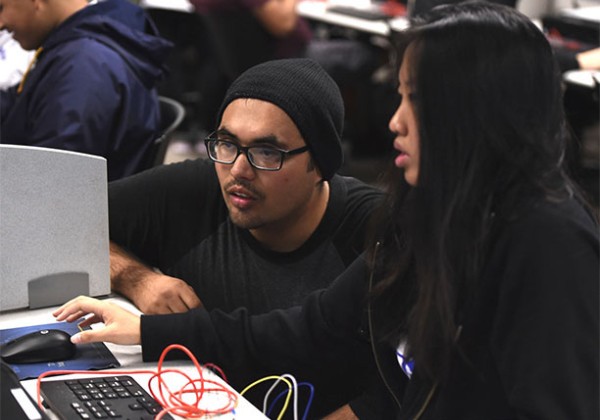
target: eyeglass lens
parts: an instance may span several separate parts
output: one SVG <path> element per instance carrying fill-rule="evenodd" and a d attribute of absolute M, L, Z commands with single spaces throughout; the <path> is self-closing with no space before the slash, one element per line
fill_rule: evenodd
<path fill-rule="evenodd" d="M 234 143 L 218 140 L 209 140 L 209 149 L 212 158 L 221 163 L 233 163 L 239 154 L 245 150 L 249 161 L 255 166 L 259 168 L 270 169 L 279 169 L 282 162 L 282 153 L 275 149 L 267 147 L 256 146 L 252 146 L 246 149 L 243 149 Z"/>

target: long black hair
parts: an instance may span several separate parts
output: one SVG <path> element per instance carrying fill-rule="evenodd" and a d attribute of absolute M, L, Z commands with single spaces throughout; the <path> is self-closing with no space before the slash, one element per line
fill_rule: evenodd
<path fill-rule="evenodd" d="M 562 200 L 574 194 L 574 187 L 563 169 L 567 141 L 559 72 L 551 48 L 542 32 L 527 17 L 508 7 L 477 1 L 439 7 L 422 16 L 402 36 L 399 52 L 401 58 L 408 49 L 411 80 L 416 83 L 415 103 L 420 139 L 420 155 L 417 185 L 411 188 L 397 169 L 391 172 L 389 181 L 390 193 L 378 221 L 375 239 L 383 239 L 374 268 L 379 280 L 371 298 L 377 319 L 376 336 L 394 344 L 405 339 L 420 375 L 433 381 L 440 379 L 447 371 L 451 354 L 454 350 L 461 310 L 474 292 L 497 227 L 503 221 L 518 216 L 519 212 L 538 199 Z"/>

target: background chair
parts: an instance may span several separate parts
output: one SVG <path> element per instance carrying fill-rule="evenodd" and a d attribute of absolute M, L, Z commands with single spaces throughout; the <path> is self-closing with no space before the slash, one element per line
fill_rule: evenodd
<path fill-rule="evenodd" d="M 154 155 L 154 159 L 151 166 L 157 166 L 163 164 L 168 147 L 173 133 L 182 122 L 186 114 L 185 109 L 181 103 L 171 98 L 159 96 L 159 100 L 161 120 L 161 134 L 154 142 L 153 147 L 155 151 Z"/>

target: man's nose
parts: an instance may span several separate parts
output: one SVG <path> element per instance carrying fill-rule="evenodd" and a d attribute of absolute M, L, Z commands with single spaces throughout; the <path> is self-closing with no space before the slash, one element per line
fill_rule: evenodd
<path fill-rule="evenodd" d="M 246 179 L 254 177 L 255 172 L 255 168 L 250 164 L 249 159 L 245 153 L 240 153 L 232 164 L 231 173 L 234 177 L 238 178 L 242 178 Z"/>

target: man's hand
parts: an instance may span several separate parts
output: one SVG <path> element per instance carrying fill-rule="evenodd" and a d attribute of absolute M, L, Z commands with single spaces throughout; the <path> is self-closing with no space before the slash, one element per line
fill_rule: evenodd
<path fill-rule="evenodd" d="M 581 70 L 600 70 L 600 48 L 596 48 L 588 50 L 578 53 L 576 57 Z"/>
<path fill-rule="evenodd" d="M 83 327 L 100 322 L 104 322 L 105 326 L 104 328 L 83 331 L 76 334 L 71 337 L 71 341 L 76 344 L 99 342 L 109 342 L 117 344 L 128 345 L 141 344 L 140 317 L 115 304 L 83 296 L 80 296 L 68 302 L 52 313 L 58 321 L 62 321 L 73 322 L 82 317 L 93 314 L 79 325 Z"/>
<path fill-rule="evenodd" d="M 351 409 L 349 405 L 345 405 L 340 408 L 334 412 L 326 416 L 323 420 L 358 420 L 358 418 Z"/>
<path fill-rule="evenodd" d="M 182 280 L 156 272 L 138 260 L 115 243 L 111 242 L 110 247 L 110 262 L 111 284 L 112 289 L 131 300 L 139 310 L 146 314 L 162 314 L 188 311 L 190 309 L 203 306 L 192 287 Z"/>
<path fill-rule="evenodd" d="M 192 288 L 184 281 L 176 278 L 156 273 L 152 275 L 147 276 L 142 280 L 138 281 L 135 287 L 133 295 L 129 297 L 138 309 L 146 314 L 163 314 L 181 312 L 185 312 L 192 308 L 201 307 L 202 303 Z"/>
<path fill-rule="evenodd" d="M 284 37 L 292 33 L 296 26 L 299 16 L 296 10 L 297 0 L 268 0 L 260 6 L 252 10 L 256 18 L 266 31 L 276 37 Z"/>

